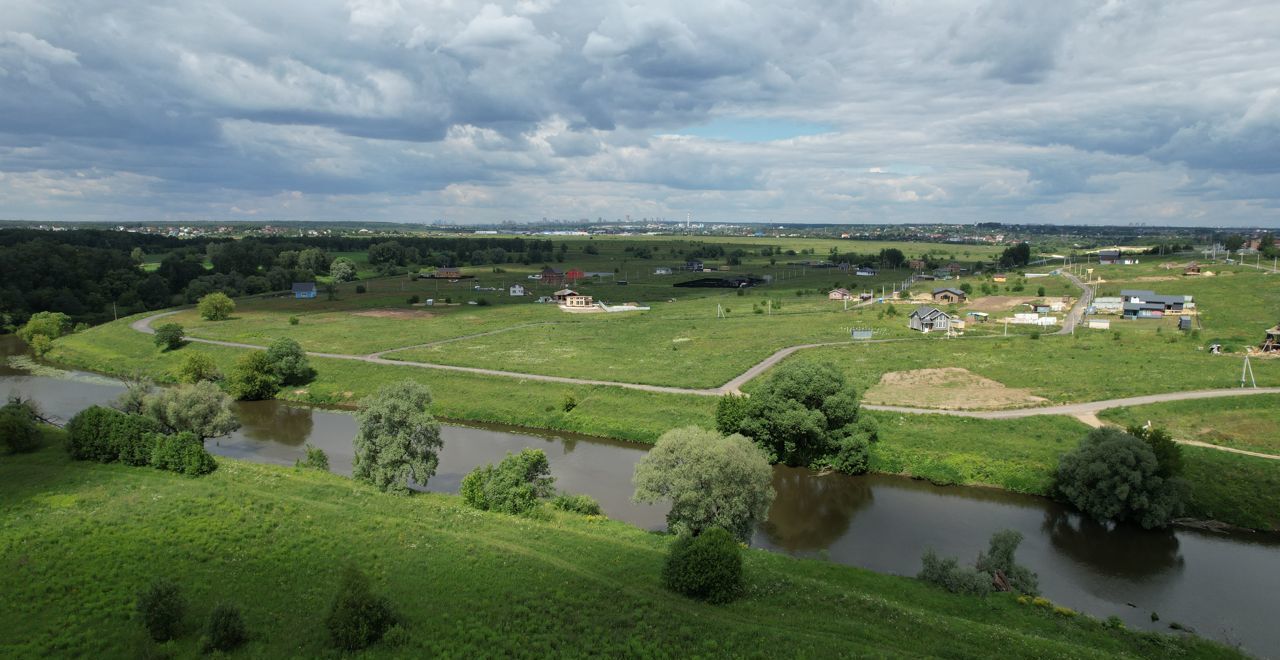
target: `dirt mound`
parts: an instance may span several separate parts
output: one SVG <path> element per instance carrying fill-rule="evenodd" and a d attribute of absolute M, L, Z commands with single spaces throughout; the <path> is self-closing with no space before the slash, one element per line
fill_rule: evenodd
<path fill-rule="evenodd" d="M 379 318 L 406 319 L 424 319 L 434 317 L 434 313 L 423 310 L 381 309 L 372 309 L 358 312 L 353 312 L 353 316 L 359 316 Z"/>
<path fill-rule="evenodd" d="M 877 384 L 865 393 L 863 401 L 874 404 L 906 406 L 952 410 L 985 410 L 1031 406 L 1046 402 L 1044 398 L 1032 395 L 1025 389 L 1010 388 L 997 381 L 982 377 L 962 368 L 949 367 L 885 373 Z"/>

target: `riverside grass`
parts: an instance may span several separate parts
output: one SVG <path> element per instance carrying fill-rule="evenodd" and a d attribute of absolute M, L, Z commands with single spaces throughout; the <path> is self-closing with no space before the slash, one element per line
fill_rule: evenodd
<path fill-rule="evenodd" d="M 1066 617 L 1019 605 L 1011 595 L 995 595 L 980 599 L 949 594 L 910 579 L 761 551 L 744 552 L 747 587 L 741 600 L 716 607 L 671 594 L 660 587 L 661 566 L 671 539 L 606 519 L 545 510 L 535 519 L 474 511 L 452 495 L 391 496 L 336 475 L 218 458 L 219 470 L 197 479 L 126 466 L 71 462 L 54 446 L 32 454 L 5 458 L 0 465 L 0 542 L 7 565 L 0 578 L 0 656 L 198 657 L 200 623 L 218 602 L 236 603 L 242 610 L 251 639 L 237 653 L 246 657 L 338 657 L 328 646 L 322 622 L 344 566 L 357 564 L 401 614 L 408 637 L 399 647 L 372 646 L 363 657 L 530 655 L 597 656 L 645 655 L 830 657 L 850 655 L 984 657 L 1240 657 L 1236 651 L 1204 640 L 1111 629 L 1088 617 Z M 159 576 L 179 582 L 191 606 L 179 639 L 160 646 L 149 640 L 131 610 L 135 592 Z"/>
<path fill-rule="evenodd" d="M 1177 439 L 1198 441 L 1221 446 L 1276 455 L 1280 456 L 1280 395 L 1262 395 L 1164 403 L 1111 409 L 1099 413 L 1100 419 L 1120 426 L 1141 425 L 1152 422 L 1168 430 Z"/>

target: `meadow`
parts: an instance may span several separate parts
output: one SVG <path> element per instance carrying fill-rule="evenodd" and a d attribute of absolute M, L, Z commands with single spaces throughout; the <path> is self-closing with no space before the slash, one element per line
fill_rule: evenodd
<path fill-rule="evenodd" d="M 69 462 L 57 448 L 0 462 L 0 544 L 7 568 L 0 576 L 0 656 L 198 657 L 199 627 L 215 603 L 232 602 L 242 609 L 250 635 L 243 657 L 340 657 L 327 646 L 323 621 L 343 567 L 354 564 L 370 576 L 375 591 L 390 598 L 408 634 L 401 646 L 374 645 L 361 657 L 484 656 L 747 656 L 824 657 L 852 655 L 982 657 L 1240 657 L 1231 649 L 1201 639 L 1116 630 L 1086 616 L 1064 616 L 999 594 L 980 599 L 949 594 L 914 580 L 761 551 L 745 551 L 746 594 L 733 604 L 711 607 L 662 590 L 659 577 L 669 538 L 605 519 L 545 510 L 532 519 L 469 510 L 457 496 L 430 494 L 396 497 L 331 474 L 218 459 L 218 471 L 197 480 L 144 468 Z M 131 608 L 137 591 L 158 577 L 177 581 L 191 604 L 179 639 L 161 645 L 148 640 Z"/>
<path fill-rule="evenodd" d="M 1164 403 L 1111 409 L 1098 414 L 1101 419 L 1121 426 L 1140 425 L 1153 422 L 1167 429 L 1177 438 L 1245 450 L 1280 455 L 1280 395 L 1265 395 Z"/>

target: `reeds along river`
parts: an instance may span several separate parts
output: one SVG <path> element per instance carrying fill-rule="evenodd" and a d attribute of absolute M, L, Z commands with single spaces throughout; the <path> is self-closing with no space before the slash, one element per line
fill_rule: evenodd
<path fill-rule="evenodd" d="M 1192 628 L 1204 636 L 1243 647 L 1255 655 L 1280 658 L 1280 626 L 1274 625 L 1280 608 L 1280 536 L 1259 534 L 1219 534 L 1194 530 L 1148 531 L 1129 526 L 1109 527 L 1092 523 L 1048 500 L 991 489 L 937 486 L 900 477 L 823 475 L 802 469 L 778 467 L 773 474 L 777 496 L 767 521 L 755 532 L 753 546 L 901 575 L 913 575 L 920 569 L 919 556 L 928 547 L 971 563 L 995 531 L 1011 527 L 1025 535 L 1017 558 L 1039 574 L 1041 592 L 1054 602 L 1102 618 L 1117 614 L 1130 627 L 1167 631 L 1173 621 Z M 539 436 L 522 429 L 444 425 L 440 466 L 426 490 L 456 493 L 463 475 L 478 465 L 499 460 L 507 453 L 534 446 L 547 452 L 559 489 L 595 496 L 609 516 L 655 531 L 664 527 L 664 508 L 631 503 L 631 473 L 645 446 L 570 435 Z M 325 450 L 335 472 L 350 474 L 355 419 L 347 414 L 269 401 L 236 404 L 242 427 L 230 437 L 208 441 L 214 454 L 291 466 L 308 442 Z M 47 413 L 66 419 L 85 406 L 113 401 L 122 388 L 111 380 L 82 373 L 66 377 L 34 376 L 0 363 L 0 393 L 17 393 L 38 400 Z M 23 350 L 12 337 L 0 337 L 0 358 Z"/>

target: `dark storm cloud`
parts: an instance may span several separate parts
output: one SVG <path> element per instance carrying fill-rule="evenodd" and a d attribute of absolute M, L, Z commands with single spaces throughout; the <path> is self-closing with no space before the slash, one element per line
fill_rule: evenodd
<path fill-rule="evenodd" d="M 447 217 L 459 221 L 508 218 L 650 215 L 806 220 L 1030 220 L 1271 222 L 1280 167 L 1280 46 L 1272 28 L 1280 12 L 1271 2 L 1076 0 L 1049 3 L 925 0 L 769 3 L 728 0 L 636 3 L 576 0 L 453 1 L 407 0 L 172 2 L 21 0 L 7 3 L 0 31 L 0 201 L 12 216 L 43 217 Z M 754 130 L 712 138 L 674 135 L 691 126 L 737 126 L 754 121 Z M 825 127 L 819 135 L 793 129 L 804 125 Z"/>

